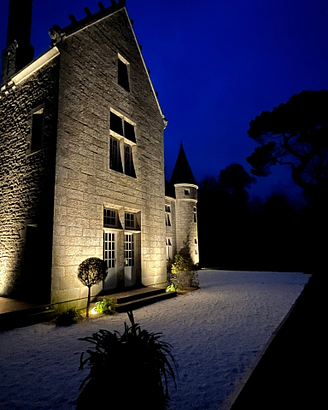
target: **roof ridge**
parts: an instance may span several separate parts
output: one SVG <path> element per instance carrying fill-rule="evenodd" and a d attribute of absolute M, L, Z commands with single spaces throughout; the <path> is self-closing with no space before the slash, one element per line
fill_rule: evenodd
<path fill-rule="evenodd" d="M 87 16 L 83 19 L 78 21 L 73 14 L 69 14 L 69 18 L 72 23 L 64 28 L 59 27 L 58 25 L 55 25 L 48 31 L 52 41 L 52 46 L 56 45 L 66 35 L 72 34 L 76 31 L 85 27 L 97 21 L 102 18 L 106 17 L 115 12 L 125 7 L 126 0 L 119 0 L 116 4 L 116 0 L 110 0 L 112 4 L 106 8 L 99 0 L 98 5 L 100 10 L 93 15 L 88 7 L 83 8 Z"/>

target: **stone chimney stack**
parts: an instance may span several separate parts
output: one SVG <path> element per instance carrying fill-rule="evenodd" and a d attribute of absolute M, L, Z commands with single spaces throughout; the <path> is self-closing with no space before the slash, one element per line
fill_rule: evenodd
<path fill-rule="evenodd" d="M 16 73 L 33 60 L 34 50 L 33 46 L 30 43 L 32 15 L 32 0 L 10 0 L 7 36 L 7 46 L 2 55 L 2 66 L 1 75 L 2 83 L 6 82 Z"/>

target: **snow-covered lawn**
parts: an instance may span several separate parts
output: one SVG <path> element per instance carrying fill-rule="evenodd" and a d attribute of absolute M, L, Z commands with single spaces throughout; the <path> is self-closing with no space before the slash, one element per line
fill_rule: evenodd
<path fill-rule="evenodd" d="M 171 390 L 171 410 L 200 409 L 220 409 L 225 401 L 287 313 L 310 277 L 300 273 L 249 272 L 221 271 L 200 271 L 199 276 L 201 288 L 197 291 L 134 311 L 135 320 L 144 328 L 150 331 L 163 333 L 163 339 L 173 345 L 173 353 L 178 365 L 178 391 Z M 89 345 L 78 338 L 89 336 L 100 329 L 116 330 L 123 332 L 124 322 L 129 320 L 125 313 L 89 320 L 67 328 L 57 328 L 52 325 L 41 324 L 0 333 L 0 409 L 20 410 L 75 410 L 74 402 L 78 394 L 78 387 L 87 374 L 86 370 L 78 371 L 80 355 Z"/>

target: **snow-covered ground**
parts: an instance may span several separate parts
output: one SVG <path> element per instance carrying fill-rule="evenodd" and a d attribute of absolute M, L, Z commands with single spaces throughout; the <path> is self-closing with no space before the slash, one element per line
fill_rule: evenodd
<path fill-rule="evenodd" d="M 173 353 L 178 365 L 178 391 L 171 390 L 171 410 L 202 409 L 220 409 L 237 384 L 287 313 L 310 277 L 300 273 L 251 272 L 219 271 L 200 271 L 199 276 L 201 288 L 197 291 L 134 311 L 135 320 L 144 328 L 150 331 L 163 333 L 163 339 L 173 345 Z M 75 409 L 74 401 L 78 395 L 78 387 L 87 374 L 87 370 L 78 371 L 80 355 L 89 345 L 78 338 L 90 336 L 99 329 L 124 331 L 124 321 L 128 321 L 127 315 L 123 313 L 112 316 L 89 320 L 67 328 L 57 328 L 52 325 L 41 324 L 0 333 L 0 409 L 17 410 L 71 410 Z"/>

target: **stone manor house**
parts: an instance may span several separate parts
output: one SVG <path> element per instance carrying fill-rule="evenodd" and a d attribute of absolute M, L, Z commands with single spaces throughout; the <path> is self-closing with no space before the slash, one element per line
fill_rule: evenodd
<path fill-rule="evenodd" d="M 33 48 L 30 42 L 32 0 L 10 0 L 7 45 L 2 55 L 0 104 L 0 295 L 41 303 L 56 303 L 79 300 L 85 297 L 87 289 L 77 279 L 77 270 L 80 263 L 88 257 L 98 257 L 106 260 L 108 275 L 104 283 L 91 288 L 94 295 L 103 290 L 118 289 L 135 286 L 153 286 L 165 284 L 167 279 L 166 267 L 167 259 L 183 248 L 187 248 L 194 262 L 199 262 L 197 224 L 197 187 L 182 146 L 170 183 L 165 183 L 163 133 L 166 123 L 125 6 L 125 1 L 119 0 L 106 8 L 99 2 L 99 12 L 93 14 L 85 7 L 86 17 L 79 22 L 70 14 L 71 24 L 65 28 L 55 26 L 50 30 L 51 48 L 33 61 Z"/>

